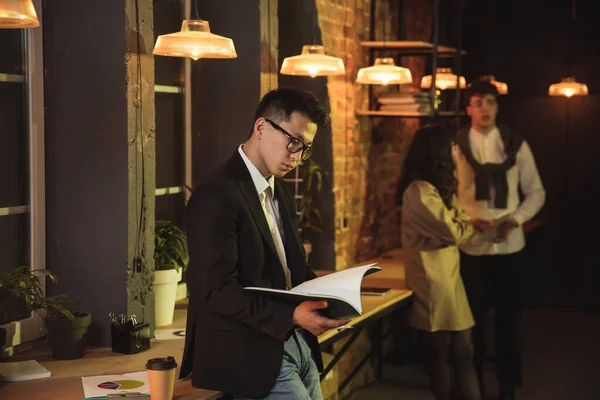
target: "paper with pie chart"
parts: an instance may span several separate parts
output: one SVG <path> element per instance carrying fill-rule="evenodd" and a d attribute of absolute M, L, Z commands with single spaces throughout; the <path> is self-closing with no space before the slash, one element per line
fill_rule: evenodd
<path fill-rule="evenodd" d="M 150 391 L 149 387 L 147 371 L 142 371 L 118 375 L 106 375 L 100 376 L 82 377 L 82 383 L 84 391 L 84 395 L 85 399 L 92 399 L 107 398 L 108 395 L 123 394 L 125 398 L 129 393 L 132 396 L 150 396 Z"/>

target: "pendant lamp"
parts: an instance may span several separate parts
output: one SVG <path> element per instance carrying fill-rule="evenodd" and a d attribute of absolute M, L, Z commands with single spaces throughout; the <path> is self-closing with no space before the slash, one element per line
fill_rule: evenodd
<path fill-rule="evenodd" d="M 361 84 L 387 85 L 392 84 L 406 84 L 412 82 L 412 77 L 409 69 L 395 65 L 393 58 L 389 57 L 375 59 L 374 66 L 362 68 L 358 71 L 356 82 Z"/>
<path fill-rule="evenodd" d="M 451 68 L 436 68 L 436 77 L 435 84 L 436 88 L 441 90 L 452 89 L 456 89 L 457 85 L 457 75 L 453 74 Z M 431 89 L 432 75 L 427 75 L 422 78 L 421 83 L 421 88 L 426 89 Z M 466 87 L 466 81 L 464 76 L 460 76 L 459 87 L 462 89 Z"/>
<path fill-rule="evenodd" d="M 34 28 L 40 25 L 32 0 L 0 0 L 0 28 Z"/>
<path fill-rule="evenodd" d="M 508 93 L 508 88 L 507 84 L 503 82 L 497 81 L 493 75 L 485 75 L 480 78 L 481 81 L 486 81 L 496 86 L 499 95 L 504 95 Z"/>
<path fill-rule="evenodd" d="M 407 68 L 395 65 L 394 59 L 390 57 L 381 57 L 375 59 L 374 63 L 372 66 L 361 68 L 358 72 L 356 80 L 356 83 L 362 84 L 381 85 L 386 86 L 392 84 L 405 84 L 412 83 L 412 76 L 410 70 Z M 384 32 L 383 35 L 383 49 L 385 50 L 385 40 L 388 35 L 388 26 L 385 22 L 389 20 L 389 8 L 385 8 Z"/>
<path fill-rule="evenodd" d="M 556 83 L 551 85 L 548 92 L 549 96 L 564 96 L 568 98 L 575 96 L 586 96 L 589 94 L 587 85 L 585 84 L 576 82 L 575 78 L 571 77 L 561 79 L 563 80 L 559 83 Z"/>
<path fill-rule="evenodd" d="M 197 20 L 184 20 L 180 32 L 158 36 L 153 52 L 154 55 L 177 57 L 189 57 L 195 60 L 202 58 L 236 58 L 237 56 L 233 42 L 230 38 L 217 35 L 211 33 L 208 21 L 196 19 Z"/>
<path fill-rule="evenodd" d="M 575 78 L 571 76 L 571 66 L 572 36 L 573 26 L 576 20 L 576 7 L 575 0 L 572 0 L 571 4 L 572 6 L 572 10 L 571 20 L 569 28 L 568 49 L 568 77 L 562 79 L 561 82 L 553 84 L 549 87 L 548 94 L 551 96 L 563 96 L 569 98 L 576 96 L 587 96 L 589 93 L 587 85 L 582 83 L 576 82 Z"/>
<path fill-rule="evenodd" d="M 317 76 L 340 75 L 345 74 L 345 69 L 343 59 L 325 55 L 324 48 L 322 45 L 304 45 L 302 49 L 302 53 L 299 55 L 285 58 L 280 69 L 281 74 L 286 75 L 309 76 L 313 78 Z"/>

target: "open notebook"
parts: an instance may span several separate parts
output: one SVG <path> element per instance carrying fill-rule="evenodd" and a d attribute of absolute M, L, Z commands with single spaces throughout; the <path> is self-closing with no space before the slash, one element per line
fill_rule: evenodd
<path fill-rule="evenodd" d="M 321 314 L 328 318 L 335 319 L 344 319 L 354 317 L 362 314 L 361 294 L 360 289 L 363 277 L 381 270 L 375 263 L 367 265 L 351 268 L 333 273 L 307 281 L 289 290 L 285 290 L 257 287 L 246 287 L 245 290 L 260 294 L 299 304 L 304 301 L 311 300 L 326 300 L 328 303 L 328 308 L 320 310 Z"/>

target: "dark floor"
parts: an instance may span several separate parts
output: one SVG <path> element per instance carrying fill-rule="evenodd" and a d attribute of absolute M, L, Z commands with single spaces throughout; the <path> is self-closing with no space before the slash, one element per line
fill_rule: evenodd
<path fill-rule="evenodd" d="M 524 386 L 517 391 L 517 398 L 521 400 L 600 400 L 600 313 L 538 309 L 526 311 L 524 333 Z M 397 365 L 392 358 L 383 369 L 383 378 L 370 386 L 354 393 L 349 399 L 354 400 L 390 399 L 417 400 L 434 400 L 428 389 L 428 380 L 424 369 L 418 364 Z M 487 363 L 485 381 L 487 393 L 486 399 L 495 399 L 497 391 L 496 379 L 492 363 Z"/>

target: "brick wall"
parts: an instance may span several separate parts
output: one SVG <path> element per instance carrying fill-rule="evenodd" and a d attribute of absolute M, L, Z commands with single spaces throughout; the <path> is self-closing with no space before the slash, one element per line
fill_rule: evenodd
<path fill-rule="evenodd" d="M 359 45 L 360 40 L 370 40 L 370 26 L 371 0 L 344 1 L 316 0 L 319 17 L 319 24 L 326 53 L 343 59 L 346 67 L 346 76 L 331 77 L 328 82 L 332 121 L 332 143 L 334 160 L 335 236 L 336 270 L 340 270 L 373 257 L 399 245 L 399 235 L 395 202 L 395 190 L 406 145 L 419 125 L 418 119 L 356 117 L 355 108 L 367 108 L 368 87 L 354 83 L 358 70 L 369 64 L 369 54 Z M 402 39 L 429 41 L 433 17 L 431 1 L 405 0 L 400 34 Z M 379 1 L 376 5 L 375 40 L 394 40 L 398 38 L 397 20 L 398 16 L 397 3 Z M 414 85 L 418 84 L 423 73 L 426 59 L 422 57 L 406 57 L 402 59 L 403 66 L 410 67 L 414 77 Z"/>
<path fill-rule="evenodd" d="M 279 42 L 278 38 L 279 30 L 277 9 L 278 11 L 278 0 L 259 0 L 260 30 L 261 52 L 261 58 L 260 97 L 257 102 L 269 91 L 277 88 L 278 72 L 278 52 Z"/>
<path fill-rule="evenodd" d="M 329 77 L 327 85 L 331 109 L 335 214 L 335 239 L 336 271 L 374 257 L 400 244 L 400 239 L 395 201 L 395 192 L 406 147 L 420 123 L 419 119 L 409 118 L 380 118 L 356 117 L 355 109 L 368 107 L 368 87 L 354 83 L 359 69 L 369 64 L 369 54 L 358 44 L 362 40 L 370 40 L 371 0 L 346 1 L 316 0 L 319 24 L 326 54 L 343 58 L 347 75 L 339 77 Z M 403 4 L 400 39 L 430 41 L 433 13 L 432 0 L 406 0 Z M 387 2 L 377 1 L 375 40 L 398 40 L 397 22 L 399 13 L 395 1 Z M 342 383 L 359 364 L 371 348 L 371 341 L 366 331 L 357 340 L 339 364 L 339 378 Z M 368 361 L 340 394 L 340 398 L 346 397 L 354 390 L 370 383 L 375 379 L 373 367 Z M 411 69 L 415 87 L 419 83 L 425 68 L 426 57 L 404 57 L 401 61 L 402 65 Z M 345 341 L 334 344 L 334 352 L 339 351 Z M 387 340 L 383 349 L 390 349 L 392 342 Z M 375 87 L 374 91 L 395 89 Z"/>

